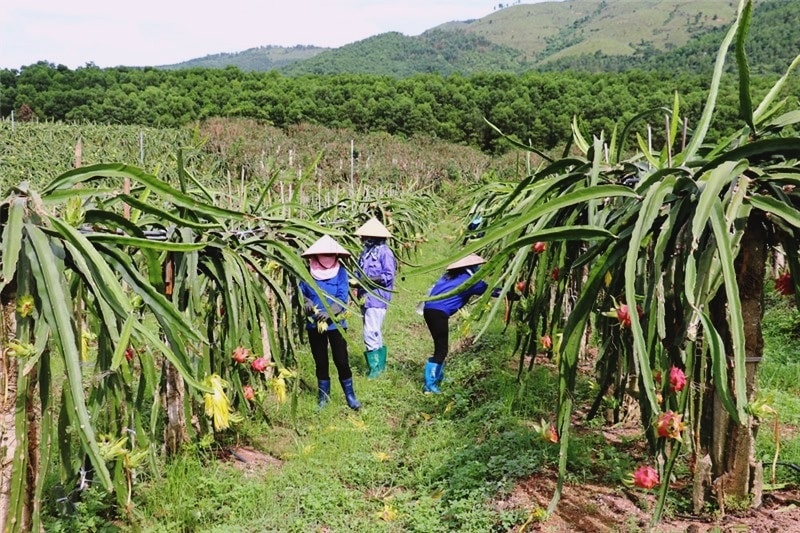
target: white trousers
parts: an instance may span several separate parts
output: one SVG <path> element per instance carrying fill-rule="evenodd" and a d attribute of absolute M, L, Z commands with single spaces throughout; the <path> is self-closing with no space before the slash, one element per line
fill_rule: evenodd
<path fill-rule="evenodd" d="M 365 308 L 363 311 L 363 337 L 367 352 L 381 348 L 384 345 L 382 333 L 382 327 L 386 314 L 387 309 L 379 308 Z"/>

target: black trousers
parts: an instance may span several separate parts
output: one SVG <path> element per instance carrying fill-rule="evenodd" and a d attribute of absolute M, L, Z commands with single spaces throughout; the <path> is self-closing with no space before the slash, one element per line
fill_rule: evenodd
<path fill-rule="evenodd" d="M 447 356 L 449 344 L 449 317 L 445 312 L 433 309 L 423 309 L 423 316 L 430 332 L 434 345 L 432 361 L 438 364 L 442 364 Z"/>
<path fill-rule="evenodd" d="M 346 340 L 339 329 L 335 329 L 321 333 L 315 328 L 306 330 L 308 335 L 310 347 L 315 364 L 316 376 L 318 380 L 330 380 L 329 366 L 328 345 L 330 345 L 331 354 L 340 380 L 348 379 L 352 377 L 352 373 L 349 365 L 349 358 Z"/>

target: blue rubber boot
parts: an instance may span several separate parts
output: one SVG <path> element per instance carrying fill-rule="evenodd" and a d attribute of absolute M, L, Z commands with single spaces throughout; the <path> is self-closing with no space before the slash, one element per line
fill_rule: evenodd
<path fill-rule="evenodd" d="M 425 383 L 423 391 L 427 393 L 439 394 L 441 392 L 438 386 L 436 379 L 441 372 L 442 365 L 434 362 L 429 359 L 425 367 L 425 371 L 424 375 Z"/>
<path fill-rule="evenodd" d="M 353 388 L 353 382 L 352 377 L 344 380 L 340 380 L 341 385 L 344 392 L 347 403 L 350 408 L 354 410 L 358 410 L 362 407 L 360 403 L 356 398 Z"/>
<path fill-rule="evenodd" d="M 435 384 L 437 385 L 441 384 L 444 380 L 444 376 L 445 362 L 443 362 L 438 368 L 435 377 Z"/>
<path fill-rule="evenodd" d="M 330 387 L 331 383 L 330 379 L 326 380 L 318 380 L 318 409 L 322 409 L 326 405 L 330 399 Z"/>

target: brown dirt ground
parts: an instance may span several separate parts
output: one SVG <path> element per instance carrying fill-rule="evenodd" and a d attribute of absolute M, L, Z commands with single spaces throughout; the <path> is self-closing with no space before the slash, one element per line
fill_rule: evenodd
<path fill-rule="evenodd" d="M 655 495 L 636 490 L 612 487 L 590 483 L 582 483 L 574 485 L 565 484 L 556 512 L 543 522 L 537 521 L 534 513 L 529 525 L 516 530 L 520 533 L 537 531 L 553 533 L 607 533 L 648 531 L 651 514 L 643 509 L 652 509 L 655 503 Z M 747 532 L 751 533 L 772 532 L 792 533 L 800 531 L 800 490 L 794 488 L 765 493 L 762 507 L 742 515 L 728 515 L 717 519 L 676 516 L 665 519 L 650 531 L 661 533 Z M 555 491 L 556 472 L 548 472 L 531 477 L 520 483 L 506 499 L 495 503 L 498 509 L 511 509 L 546 510 Z"/>
<path fill-rule="evenodd" d="M 272 468 L 279 468 L 283 461 L 271 455 L 247 446 L 237 446 L 223 449 L 219 455 L 219 459 L 227 462 L 235 468 L 249 474 L 257 474 Z"/>
<path fill-rule="evenodd" d="M 518 529 L 517 533 L 538 531 L 552 533 L 615 533 L 619 532 L 690 533 L 733 532 L 764 533 L 800 533 L 800 486 L 792 486 L 763 493 L 762 507 L 747 512 L 716 517 L 668 516 L 650 530 L 649 523 L 656 498 L 655 491 L 646 492 L 640 489 L 583 482 L 579 484 L 565 484 L 555 512 L 544 521 L 542 519 L 555 491 L 557 472 L 553 470 L 539 473 L 517 484 L 509 496 L 494 503 L 498 509 L 524 509 L 531 512 L 529 523 Z M 628 421 L 602 430 L 607 443 L 631 455 L 645 457 L 647 453 L 643 445 L 631 444 L 630 437 L 640 433 L 639 422 L 635 417 Z M 582 431 L 582 414 L 576 412 L 574 426 L 576 431 Z M 539 354 L 534 363 L 552 367 L 552 362 Z M 591 372 L 591 362 L 585 361 L 583 371 Z M 768 475 L 768 465 L 765 465 L 765 479 Z"/>

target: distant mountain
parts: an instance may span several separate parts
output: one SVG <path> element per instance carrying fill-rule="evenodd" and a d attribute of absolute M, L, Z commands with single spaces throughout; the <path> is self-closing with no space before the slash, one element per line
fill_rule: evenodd
<path fill-rule="evenodd" d="M 484 72 L 520 72 L 531 68 L 519 50 L 493 43 L 484 37 L 461 32 L 452 32 L 441 30 L 430 30 L 417 37 L 409 37 L 397 32 L 385 33 L 332 50 L 321 53 L 310 59 L 285 66 L 279 70 L 287 74 L 332 74 L 343 73 L 388 75 L 398 77 L 404 77 L 419 73 L 437 73 L 448 75 L 457 72 L 467 73 Z"/>
<path fill-rule="evenodd" d="M 267 71 L 281 68 L 294 63 L 302 62 L 331 49 L 312 46 L 305 46 L 300 45 L 292 47 L 268 46 L 253 48 L 234 53 L 221 53 L 207 56 L 171 65 L 164 65 L 159 68 L 168 69 L 205 68 L 225 68 L 229 66 L 234 66 L 244 71 Z"/>
<path fill-rule="evenodd" d="M 726 26 L 699 33 L 683 46 L 662 52 L 649 48 L 641 48 L 631 56 L 617 56 L 596 52 L 592 54 L 573 55 L 548 62 L 542 69 L 546 70 L 571 70 L 601 72 L 621 71 L 633 68 L 649 70 L 657 69 L 675 71 L 703 72 L 712 69 L 719 46 L 728 30 Z M 796 30 L 800 25 L 800 3 L 796 0 L 771 0 L 755 4 L 745 47 L 749 65 L 752 73 L 783 73 L 800 52 L 800 32 Z M 729 70 L 735 69 L 735 63 L 731 61 L 726 65 Z"/>
<path fill-rule="evenodd" d="M 480 19 L 446 22 L 417 36 L 406 36 L 397 32 L 384 33 L 335 49 L 301 46 L 290 48 L 267 46 L 233 54 L 220 54 L 164 67 L 169 68 L 205 67 L 220 68 L 231 66 L 250 71 L 278 70 L 286 74 L 377 74 L 399 77 L 432 72 L 448 75 L 457 72 L 467 75 L 479 72 L 521 72 L 529 70 L 557 70 L 572 69 L 596 71 L 662 67 L 661 57 L 684 66 L 696 63 L 697 69 L 710 65 L 724 33 L 734 19 L 738 2 L 734 0 L 566 0 L 531 4 L 510 5 Z M 752 40 L 760 39 L 758 48 L 761 59 L 767 58 L 771 64 L 786 66 L 785 57 L 800 50 L 797 13 L 800 13 L 800 2 L 796 0 L 755 0 L 755 14 L 750 35 Z"/>
<path fill-rule="evenodd" d="M 715 28 L 729 25 L 735 16 L 738 2 L 727 0 L 568 0 L 559 2 L 514 5 L 497 11 L 483 18 L 459 25 L 444 25 L 452 30 L 482 36 L 494 43 L 520 50 L 537 66 L 559 58 L 598 53 L 610 55 L 629 56 L 646 47 L 662 51 L 684 45 L 694 36 Z"/>

